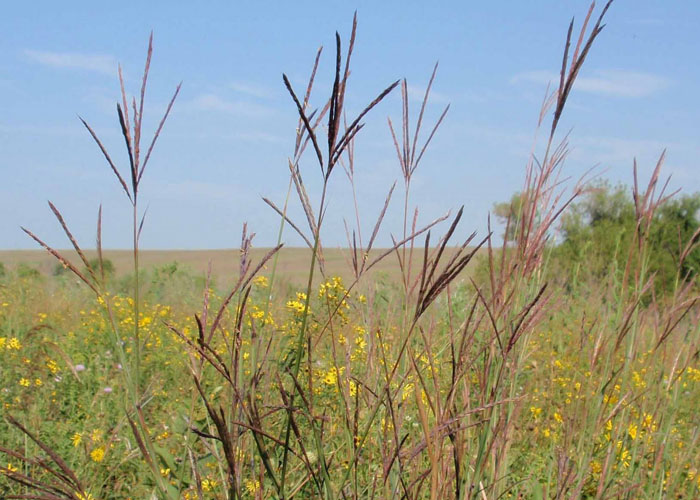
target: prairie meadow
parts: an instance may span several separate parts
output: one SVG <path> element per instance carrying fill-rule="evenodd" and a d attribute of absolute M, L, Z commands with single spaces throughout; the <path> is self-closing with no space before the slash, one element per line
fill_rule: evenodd
<path fill-rule="evenodd" d="M 667 190 L 663 152 L 649 179 L 630 171 L 630 188 L 595 180 L 566 180 L 565 163 L 574 136 L 558 127 L 578 74 L 602 33 L 609 2 L 567 29 L 558 82 L 544 96 L 532 155 L 524 160 L 522 188 L 507 202 L 495 204 L 487 235 L 473 233 L 464 207 L 424 223 L 410 195 L 413 177 L 449 109 L 438 106 L 435 121 L 426 120 L 437 64 L 417 108 L 409 98 L 409 83 L 401 79 L 377 90 L 357 114 L 345 113 L 357 24 L 326 53 L 311 54 L 308 83 L 299 89 L 285 74 L 282 82 L 299 119 L 289 160 L 276 174 L 289 180 L 287 193 L 259 202 L 280 217 L 275 228 L 242 228 L 240 249 L 223 252 L 154 252 L 139 249 L 148 199 L 149 160 L 178 105 L 178 85 L 150 137 L 142 127 L 152 50 L 149 43 L 140 94 L 131 99 L 121 85 L 116 122 L 126 152 L 109 151 L 88 121 L 82 122 L 116 187 L 128 203 L 133 245 L 129 251 L 102 250 L 102 207 L 96 207 L 96 243 L 78 242 L 59 208 L 49 204 L 71 250 L 55 249 L 30 228 L 22 228 L 42 252 L 3 252 L 0 285 L 0 497 L 11 499 L 390 499 L 699 498 L 700 310 L 697 274 L 700 269 L 700 196 Z M 330 184 L 346 181 L 356 193 L 354 147 L 363 137 L 363 121 L 388 94 L 400 94 L 402 107 L 388 122 L 400 180 L 387 188 L 383 209 L 365 221 L 357 196 L 344 201 L 347 243 L 342 249 L 323 244 Z M 330 88 L 316 89 L 318 61 L 326 55 L 335 61 Z M 403 208 L 403 224 L 399 229 L 385 227 L 386 209 L 395 203 Z M 254 231 L 273 231 L 279 243 L 271 248 L 255 248 Z M 285 235 L 292 232 L 305 241 L 305 248 L 285 248 Z M 391 247 L 377 247 L 378 236 L 391 232 Z M 301 207 L 302 218 L 289 216 L 291 203 Z"/>

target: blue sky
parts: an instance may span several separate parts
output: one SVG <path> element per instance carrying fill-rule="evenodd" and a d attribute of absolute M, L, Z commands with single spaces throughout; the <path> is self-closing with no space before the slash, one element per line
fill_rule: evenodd
<path fill-rule="evenodd" d="M 282 204 L 288 181 L 286 162 L 293 148 L 296 113 L 280 79 L 284 71 L 301 93 L 318 45 L 325 46 L 313 103 L 321 105 L 332 82 L 333 36 L 337 29 L 346 42 L 355 8 L 358 12 L 358 32 L 346 108 L 352 115 L 394 79 L 407 77 L 414 111 L 436 60 L 440 64 L 429 111 L 429 122 L 450 102 L 451 109 L 414 179 L 412 202 L 420 206 L 420 220 L 427 221 L 465 204 L 464 232 L 485 232 L 487 214 L 493 203 L 508 198 L 521 184 L 546 83 L 556 78 L 568 22 L 573 15 L 580 24 L 589 6 L 586 0 L 535 0 L 486 2 L 133 2 L 11 2 L 4 7 L 0 28 L 0 248 L 32 248 L 36 246 L 18 228 L 25 225 L 57 247 L 68 246 L 45 202 L 54 201 L 84 246 L 94 247 L 96 208 L 103 203 L 105 247 L 129 247 L 129 205 L 77 115 L 92 125 L 124 169 L 126 157 L 115 117 L 118 96 L 117 63 L 122 63 L 129 93 L 137 92 L 150 30 L 154 30 L 154 50 L 144 123 L 147 134 L 154 129 L 176 85 L 182 80 L 182 90 L 156 149 L 142 187 L 143 206 L 149 209 L 142 241 L 143 248 L 230 248 L 238 245 L 244 220 L 256 234 L 256 245 L 267 246 L 276 241 L 278 218 L 260 199 L 264 195 Z M 617 0 L 610 10 L 605 28 L 584 66 L 560 128 L 571 131 L 571 154 L 564 171 L 575 180 L 591 166 L 611 181 L 631 183 L 633 158 L 637 158 L 642 179 L 647 178 L 663 148 L 669 148 L 664 173 L 672 175 L 671 186 L 690 193 L 700 190 L 700 72 L 698 68 L 700 5 L 697 1 Z M 398 92 L 374 109 L 356 143 L 356 168 L 363 229 L 368 232 L 390 186 L 400 175 L 386 119 L 400 120 L 401 107 Z M 331 200 L 326 224 L 325 245 L 345 245 L 343 218 L 354 219 L 347 180 L 339 169 L 331 180 Z M 402 201 L 398 195 L 390 208 L 380 245 L 401 231 Z M 317 167 L 309 155 L 301 166 L 317 200 Z M 301 241 L 287 232 L 285 242 L 297 246 Z M 292 207 L 292 217 L 299 219 L 299 207 Z"/>

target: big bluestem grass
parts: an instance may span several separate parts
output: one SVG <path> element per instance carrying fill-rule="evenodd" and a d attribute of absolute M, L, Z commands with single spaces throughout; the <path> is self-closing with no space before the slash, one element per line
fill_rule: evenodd
<path fill-rule="evenodd" d="M 140 99 L 129 116 L 124 90 L 117 114 L 128 152 L 129 176 L 123 176 L 91 128 L 86 125 L 132 206 L 134 273 L 132 336 L 128 336 L 115 318 L 113 296 L 106 291 L 103 268 L 93 269 L 58 210 L 50 205 L 85 267 L 78 266 L 28 232 L 95 293 L 114 335 L 114 349 L 124 367 L 123 428 L 129 430 L 150 474 L 149 488 L 160 497 L 379 499 L 618 498 L 658 498 L 672 492 L 691 498 L 697 491 L 690 469 L 672 465 L 697 463 L 697 430 L 691 431 L 693 418 L 684 399 L 699 347 L 697 296 L 692 284 L 679 274 L 671 297 L 656 297 L 649 267 L 649 228 L 655 212 L 668 197 L 660 181 L 661 158 L 646 188 L 639 187 L 635 168 L 636 233 L 623 268 L 593 289 L 578 287 L 568 296 L 546 281 L 551 238 L 559 216 L 585 189 L 585 178 L 566 191 L 562 176 L 568 149 L 568 134 L 561 139 L 557 128 L 577 76 L 602 28 L 609 1 L 595 18 L 592 4 L 576 38 L 573 20 L 567 33 L 558 86 L 544 97 L 537 130 L 545 130 L 543 144 L 536 134 L 519 201 L 506 225 L 507 239 L 497 249 L 491 234 L 460 236 L 464 208 L 426 223 L 411 202 L 411 180 L 449 109 L 445 107 L 427 130 L 425 118 L 438 68 L 435 64 L 417 115 L 411 113 L 406 79 L 389 84 L 352 118 L 345 105 L 357 26 L 355 18 L 345 51 L 337 33 L 332 86 L 314 109 L 315 82 L 322 50 L 317 51 L 303 96 L 282 76 L 299 121 L 293 149 L 283 173 L 290 179 L 283 203 L 262 199 L 280 218 L 276 245 L 254 263 L 251 255 L 254 235 L 243 226 L 237 275 L 230 290 L 220 296 L 206 284 L 200 311 L 192 315 L 194 330 L 166 317 L 162 324 L 174 335 L 186 374 L 184 408 L 177 417 L 185 425 L 168 449 L 155 443 L 151 429 L 159 414 L 145 408 L 155 393 L 153 372 L 142 370 L 144 340 L 140 330 L 139 239 L 144 219 L 137 205 L 143 172 L 173 101 L 141 161 L 141 116 L 151 53 L 150 44 Z M 401 125 L 387 121 L 403 184 L 403 222 L 389 249 L 375 248 L 397 185 L 388 186 L 384 203 L 368 227 L 361 218 L 354 151 L 366 117 L 385 97 L 401 88 Z M 4 447 L 0 451 L 25 464 L 23 471 L 1 470 L 27 489 L 9 498 L 89 498 L 90 485 L 28 427 L 9 417 L 10 423 L 45 453 L 47 460 Z M 350 280 L 328 275 L 323 240 L 330 184 L 341 181 L 343 169 L 354 199 L 345 222 Z M 309 249 L 306 286 L 287 301 L 278 297 L 278 262 L 286 230 L 297 233 Z M 395 259 L 399 272 L 398 286 L 388 290 L 374 283 L 371 271 L 384 259 Z M 479 255 L 487 262 L 485 279 L 466 278 L 464 271 Z M 679 246 L 679 263 L 689 255 L 698 238 Z M 580 301 L 581 317 L 558 313 Z M 308 175 L 320 177 L 319 193 L 309 190 Z M 301 206 L 301 221 L 289 216 L 292 203 Z M 97 247 L 101 262 L 101 209 L 98 216 Z M 214 472 L 203 469 L 204 458 L 213 458 Z M 224 487 L 214 490 L 214 474 Z"/>
<path fill-rule="evenodd" d="M 141 335 L 139 316 L 141 297 L 139 254 L 139 242 L 146 214 L 140 212 L 138 201 L 142 179 L 155 145 L 180 89 L 178 85 L 147 148 L 142 150 L 142 127 L 145 97 L 152 54 L 152 37 L 151 33 L 139 98 L 133 97 L 130 104 L 127 98 L 121 68 L 119 66 L 119 78 L 121 90 L 121 103 L 117 103 L 117 112 L 120 128 L 127 151 L 128 175 L 124 176 L 94 130 L 84 119 L 80 119 L 98 147 L 131 205 L 134 282 L 132 298 L 134 319 L 132 334 L 129 338 L 115 319 L 111 297 L 106 285 L 102 244 L 102 207 L 98 209 L 96 246 L 98 268 L 91 263 L 71 232 L 60 211 L 49 201 L 49 206 L 69 240 L 82 263 L 84 271 L 29 230 L 21 229 L 43 247 L 85 284 L 95 295 L 109 321 L 114 339 L 114 346 L 123 367 L 122 372 L 126 389 L 124 411 L 135 440 L 151 472 L 158 489 L 164 497 L 177 498 L 177 492 L 163 480 L 157 465 L 155 451 L 142 409 L 150 397 L 142 389 L 141 351 L 144 340 Z M 63 470 L 62 464 L 52 454 L 51 459 Z M 75 489 L 75 495 L 86 495 L 82 489 Z"/>

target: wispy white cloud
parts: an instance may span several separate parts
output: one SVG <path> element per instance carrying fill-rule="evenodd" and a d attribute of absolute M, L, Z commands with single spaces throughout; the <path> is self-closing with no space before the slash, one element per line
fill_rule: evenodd
<path fill-rule="evenodd" d="M 460 98 L 467 102 L 481 104 L 491 102 L 502 102 L 507 96 L 502 92 L 484 87 L 477 87 L 479 88 L 464 89 L 460 94 Z"/>
<path fill-rule="evenodd" d="M 417 86 L 408 84 L 407 89 L 409 98 L 413 101 L 418 101 L 422 102 L 425 95 L 426 87 Z M 451 101 L 448 96 L 442 93 L 438 92 L 431 88 L 431 91 L 429 95 L 429 102 L 435 104 L 447 104 Z"/>
<path fill-rule="evenodd" d="M 115 58 L 108 55 L 88 54 L 65 52 L 57 52 L 41 51 L 26 49 L 24 52 L 25 57 L 31 61 L 42 65 L 55 68 L 84 70 L 109 75 L 114 75 L 117 70 L 117 62 Z"/>
<path fill-rule="evenodd" d="M 203 111 L 211 111 L 220 112 L 238 115 L 253 116 L 268 115 L 273 112 L 273 108 L 253 102 L 242 100 L 229 100 L 213 93 L 206 93 L 198 96 L 193 99 L 190 104 L 195 109 Z"/>
<path fill-rule="evenodd" d="M 695 143 L 671 140 L 667 141 L 616 137 L 592 136 L 575 137 L 570 159 L 580 164 L 591 166 L 595 163 L 600 169 L 596 172 L 605 177 L 631 184 L 632 180 L 632 171 L 633 163 L 636 159 L 640 180 L 643 184 L 651 175 L 663 151 L 667 150 L 662 169 L 662 177 L 671 176 L 670 191 L 681 188 L 683 192 L 688 193 L 700 190 L 700 180 L 697 175 L 700 148 Z"/>
<path fill-rule="evenodd" d="M 84 137 L 84 131 L 74 125 L 43 125 L 8 123 L 0 123 L 0 133 L 9 135 L 24 135 L 45 136 L 68 137 Z"/>
<path fill-rule="evenodd" d="M 250 82 L 236 81 L 230 84 L 230 88 L 237 93 L 247 95 L 253 97 L 262 99 L 266 99 L 272 97 L 272 92 L 268 89 L 264 87 L 257 84 Z"/>
<path fill-rule="evenodd" d="M 579 76 L 574 85 L 576 91 L 609 96 L 631 98 L 639 98 L 651 95 L 668 87 L 671 82 L 668 78 L 649 73 L 625 70 L 610 69 L 594 71 L 591 76 Z M 560 76 L 552 71 L 540 70 L 520 73 L 512 77 L 510 81 L 514 84 L 525 82 L 541 84 L 557 84 Z"/>
<path fill-rule="evenodd" d="M 676 149 L 679 144 L 652 140 L 613 137 L 591 136 L 575 137 L 571 159 L 599 162 L 602 168 L 613 167 L 628 167 L 630 171 L 634 158 L 638 160 L 641 169 L 653 168 L 664 149 Z"/>

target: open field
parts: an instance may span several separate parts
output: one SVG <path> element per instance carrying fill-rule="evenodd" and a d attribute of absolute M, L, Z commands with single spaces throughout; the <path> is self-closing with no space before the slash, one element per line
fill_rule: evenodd
<path fill-rule="evenodd" d="M 575 497 L 624 496 L 624 491 L 635 491 L 629 498 L 656 498 L 656 491 L 678 498 L 695 498 L 700 491 L 697 407 L 700 403 L 699 310 L 686 293 L 636 308 L 638 292 L 588 283 L 567 290 L 550 277 L 550 290 L 534 311 L 529 305 L 539 296 L 539 281 L 533 276 L 515 286 L 512 275 L 498 272 L 496 279 L 508 300 L 499 307 L 484 281 L 480 282 L 490 299 L 470 316 L 478 298 L 463 272 L 445 294 L 416 319 L 422 295 L 401 286 L 403 273 L 392 272 L 390 281 L 366 276 L 350 291 L 351 280 L 329 277 L 313 286 L 306 322 L 312 347 L 297 376 L 303 404 L 294 420 L 293 442 L 306 452 L 292 454 L 289 478 L 295 499 L 321 497 L 314 484 L 324 459 L 334 477 L 348 471 L 357 477 L 358 498 L 372 497 L 366 485 L 381 482 L 391 490 L 436 470 L 441 471 L 435 482 L 442 498 L 460 498 L 455 489 L 484 484 L 503 473 L 506 480 L 491 486 L 515 497 L 549 498 L 561 487 Z M 159 276 L 147 273 L 136 302 L 132 293 L 110 291 L 109 283 L 98 296 L 62 276 L 17 276 L 13 269 L 0 282 L 0 400 L 4 417 L 0 450 L 19 450 L 2 464 L 5 475 L 53 484 L 33 459 L 49 450 L 61 459 L 50 468 L 75 471 L 74 498 L 146 498 L 162 479 L 166 491 L 183 498 L 276 498 L 275 489 L 262 464 L 259 445 L 276 461 L 283 461 L 284 415 L 278 408 L 289 394 L 279 379 L 289 368 L 305 315 L 305 287 L 298 278 L 287 281 L 281 266 L 274 277 L 268 265 L 227 308 L 220 309 L 227 287 L 216 287 L 204 302 L 202 284 L 187 273 Z M 144 265 L 162 266 L 175 259 L 211 257 L 211 252 L 152 252 Z M 215 436 L 229 426 L 239 432 L 226 438 L 236 447 L 230 463 Z M 140 411 L 128 410 L 134 389 L 128 378 L 139 372 Z M 199 346 L 195 313 L 214 336 Z M 429 498 L 416 481 L 405 485 L 414 498 Z M 0 492 L 21 494 L 25 488 L 13 488 L 0 476 Z M 458 450 L 466 464 L 455 468 L 453 456 Z M 211 327 L 218 310 L 224 311 L 220 327 Z M 258 445 L 251 427 L 268 436 Z M 142 417 L 144 432 L 129 425 Z M 305 441 L 316 432 L 323 445 Z M 151 459 L 155 471 L 151 474 L 142 454 Z M 151 443 L 139 449 L 145 431 Z M 395 375 L 388 379 L 386 367 L 395 367 Z M 376 397 L 385 388 L 388 402 Z M 231 494 L 231 477 L 240 492 Z M 412 275 L 420 282 L 422 265 Z M 311 254 L 300 249 L 299 261 Z M 249 255 L 256 264 L 260 253 Z"/>
<path fill-rule="evenodd" d="M 700 194 L 668 195 L 662 172 L 664 153 L 649 176 L 634 171 L 632 188 L 584 180 L 566 187 L 564 167 L 570 134 L 559 132 L 558 123 L 580 69 L 602 27 L 610 1 L 597 14 L 592 4 L 578 36 L 569 25 L 557 88 L 542 102 L 539 142 L 526 162 L 522 188 L 507 202 L 494 206 L 494 232 L 475 238 L 464 207 L 428 223 L 413 202 L 411 186 L 425 150 L 449 109 L 447 105 L 427 130 L 425 114 L 437 64 L 416 114 L 406 79 L 386 86 L 355 116 L 344 108 L 356 31 L 356 18 L 346 47 L 337 33 L 332 90 L 315 111 L 309 105 L 320 55 L 319 51 L 303 94 L 284 76 L 285 87 L 299 116 L 294 151 L 284 172 L 288 193 L 283 209 L 265 200 L 280 217 L 280 232 L 295 230 L 310 248 L 255 249 L 244 225 L 240 249 L 213 251 L 149 251 L 139 249 L 145 202 L 141 182 L 150 154 L 180 90 L 176 89 L 149 144 L 140 141 L 152 47 L 150 43 L 139 96 L 129 104 L 121 71 L 118 124 L 128 159 L 118 164 L 91 126 L 84 122 L 130 210 L 133 251 L 82 251 L 59 209 L 49 205 L 73 250 L 54 250 L 30 230 L 24 230 L 43 250 L 0 253 L 0 498 L 47 500 L 163 499 L 172 500 L 303 500 L 700 499 Z M 370 222 L 362 220 L 355 182 L 354 146 L 366 115 L 391 92 L 401 93 L 401 120 L 389 123 L 401 175 Z M 331 184 L 344 175 L 353 192 L 344 221 L 353 249 L 331 249 L 324 246 Z M 403 229 L 391 249 L 375 249 L 390 203 L 403 207 Z M 287 202 L 297 204 L 302 220 L 290 220 Z M 103 238 L 100 207 L 95 241 L 99 250 Z M 210 262 L 214 280 L 204 279 Z"/>
<path fill-rule="evenodd" d="M 205 277 L 211 262 L 211 277 L 220 285 L 231 285 L 233 280 L 237 279 L 240 268 L 238 248 L 228 250 L 142 250 L 140 254 L 141 268 L 148 270 L 177 263 L 181 269 L 195 276 Z M 284 248 L 279 252 L 278 269 L 281 277 L 290 284 L 301 286 L 305 284 L 312 251 L 306 248 Z M 10 270 L 16 269 L 21 263 L 38 270 L 46 276 L 53 275 L 58 265 L 55 258 L 45 251 L 40 250 L 0 250 L 0 261 Z M 329 248 L 323 250 L 323 256 L 326 274 L 330 276 L 339 276 L 348 281 L 352 275 L 352 268 L 350 264 L 351 254 L 348 249 Z M 133 272 L 133 252 L 128 250 L 104 250 L 104 257 L 113 263 L 117 277 Z M 395 257 L 381 260 L 371 274 L 390 281 L 397 281 L 400 276 L 400 268 Z M 257 261 L 269 252 L 270 248 L 253 248 L 250 254 L 252 259 Z M 62 254 L 74 262 L 78 257 L 74 250 L 61 250 Z M 386 252 L 388 249 L 372 249 L 368 255 L 370 260 Z M 95 250 L 85 250 L 88 259 L 94 259 L 97 255 Z M 413 266 L 418 265 L 419 259 L 417 255 L 413 258 Z"/>

